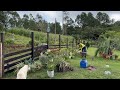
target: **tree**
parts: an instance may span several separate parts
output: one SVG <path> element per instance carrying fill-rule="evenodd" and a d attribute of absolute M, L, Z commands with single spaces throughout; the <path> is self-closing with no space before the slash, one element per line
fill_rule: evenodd
<path fill-rule="evenodd" d="M 75 28 L 74 20 L 73 22 L 72 18 L 69 18 L 67 21 L 66 26 L 68 36 L 69 35 L 75 34 L 75 29 L 74 26 Z"/>
<path fill-rule="evenodd" d="M 42 31 L 41 24 L 42 26 L 43 21 L 42 16 L 38 14 L 37 13 L 35 20 L 36 18 L 36 20 L 38 31 Z"/>
<path fill-rule="evenodd" d="M 92 27 L 99 26 L 99 24 L 98 20 L 94 18 L 93 14 L 90 12 L 89 12 L 87 16 L 87 20 L 88 26 Z"/>
<path fill-rule="evenodd" d="M 98 26 L 99 26 L 99 21 L 95 18 L 94 17 L 92 13 L 90 11 L 87 15 L 85 12 L 82 12 L 79 16 L 78 14 L 75 20 L 75 21 L 78 25 L 78 26 L 83 28 L 83 29 L 87 26 L 93 27 Z"/>
<path fill-rule="evenodd" d="M 37 26 L 36 21 L 32 14 L 30 14 L 29 17 L 30 17 L 29 24 L 29 29 L 33 30 L 37 30 Z"/>
<path fill-rule="evenodd" d="M 68 35 L 72 35 L 75 34 L 75 28 L 73 26 L 69 26 L 68 28 L 67 26 L 67 33 Z"/>
<path fill-rule="evenodd" d="M 61 27 L 59 22 L 56 22 L 56 34 L 61 34 Z M 50 23 L 50 27 L 51 33 L 54 33 L 55 27 L 55 23 Z"/>
<path fill-rule="evenodd" d="M 4 25 L 6 17 L 5 16 L 3 11 L 0 11 L 0 30 L 3 30 L 4 29 Z"/>
<path fill-rule="evenodd" d="M 27 29 L 29 28 L 29 16 L 26 14 L 24 14 L 22 19 L 23 25 L 24 28 Z"/>
<path fill-rule="evenodd" d="M 110 19 L 108 14 L 104 13 L 98 12 L 96 16 L 97 20 L 99 21 L 102 26 L 105 26 L 109 24 L 110 23 Z"/>
<path fill-rule="evenodd" d="M 19 14 L 15 11 L 12 13 L 14 24 L 15 28 L 17 24 L 17 23 L 20 18 Z"/>
<path fill-rule="evenodd" d="M 75 26 L 74 22 L 72 18 L 69 18 L 67 21 L 67 27 L 71 26 Z"/>
<path fill-rule="evenodd" d="M 67 11 L 63 11 L 63 34 L 65 34 L 66 36 L 67 32 L 67 25 L 69 18 L 69 12 Z"/>
<path fill-rule="evenodd" d="M 38 29 L 43 32 L 46 32 L 48 26 L 48 22 L 46 20 L 42 20 L 41 24 L 40 22 L 39 25 L 40 28 Z"/>
<path fill-rule="evenodd" d="M 11 11 L 0 11 L 0 27 L 1 31 L 3 31 L 7 29 L 8 27 L 8 23 L 9 19 L 8 18 Z"/>
<path fill-rule="evenodd" d="M 117 21 L 113 24 L 116 26 L 120 26 L 120 21 Z"/>
<path fill-rule="evenodd" d="M 82 12 L 80 16 L 79 14 L 75 20 L 75 23 L 76 21 L 78 25 L 83 28 L 87 26 L 87 14 L 84 12 Z"/>
<path fill-rule="evenodd" d="M 17 23 L 16 26 L 20 28 L 23 27 L 23 20 L 20 18 L 19 18 Z"/>

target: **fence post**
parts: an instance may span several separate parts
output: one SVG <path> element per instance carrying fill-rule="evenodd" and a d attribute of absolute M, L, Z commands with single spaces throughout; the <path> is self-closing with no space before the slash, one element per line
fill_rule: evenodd
<path fill-rule="evenodd" d="M 32 56 L 31 57 L 33 61 L 34 59 L 34 32 L 31 32 L 31 36 L 32 42 L 31 41 L 32 51 Z"/>
<path fill-rule="evenodd" d="M 59 33 L 59 50 L 61 47 L 61 35 Z"/>
<path fill-rule="evenodd" d="M 47 50 L 49 47 L 49 32 L 47 32 Z"/>
<path fill-rule="evenodd" d="M 67 43 L 66 47 L 68 48 L 68 36 L 67 39 Z"/>
<path fill-rule="evenodd" d="M 0 50 L 0 77 L 1 79 L 4 75 L 4 37 L 3 33 L 1 33 L 1 37 Z"/>

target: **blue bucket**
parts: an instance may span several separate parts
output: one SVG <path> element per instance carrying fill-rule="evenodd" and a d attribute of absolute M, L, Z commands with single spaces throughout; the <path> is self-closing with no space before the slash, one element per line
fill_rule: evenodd
<path fill-rule="evenodd" d="M 80 59 L 80 68 L 87 68 L 88 64 L 87 60 L 86 59 L 82 59 L 81 61 Z"/>

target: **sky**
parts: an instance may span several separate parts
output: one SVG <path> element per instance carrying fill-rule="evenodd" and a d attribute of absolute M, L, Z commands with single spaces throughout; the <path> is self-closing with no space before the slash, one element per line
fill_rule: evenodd
<path fill-rule="evenodd" d="M 48 22 L 55 22 L 55 17 L 58 23 L 59 21 L 62 26 L 62 11 L 17 11 L 19 14 L 21 18 L 24 14 L 28 14 L 29 16 L 30 12 L 35 18 L 36 14 L 38 14 L 39 13 L 43 18 L 44 19 Z M 95 17 L 98 12 L 103 12 L 107 13 L 110 17 L 110 19 L 114 19 L 116 21 L 120 20 L 120 11 L 67 11 L 69 12 L 69 16 L 74 20 L 78 14 L 82 14 L 80 13 L 84 12 L 88 13 L 89 12 L 91 12 Z"/>

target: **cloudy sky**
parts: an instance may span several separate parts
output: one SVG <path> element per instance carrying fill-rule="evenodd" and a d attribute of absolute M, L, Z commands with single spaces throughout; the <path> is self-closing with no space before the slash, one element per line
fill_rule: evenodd
<path fill-rule="evenodd" d="M 21 17 L 25 14 L 30 14 L 31 13 L 34 17 L 37 16 L 35 15 L 39 13 L 43 18 L 44 19 L 49 22 L 55 22 L 55 17 L 56 19 L 56 20 L 62 24 L 62 11 L 17 11 Z M 114 19 L 115 21 L 120 20 L 120 11 L 69 11 L 70 16 L 69 14 L 69 16 L 73 19 L 75 19 L 78 14 L 81 14 L 81 12 L 87 12 L 85 13 L 91 12 L 95 17 L 98 12 L 103 12 L 107 13 L 110 17 L 110 19 Z"/>

